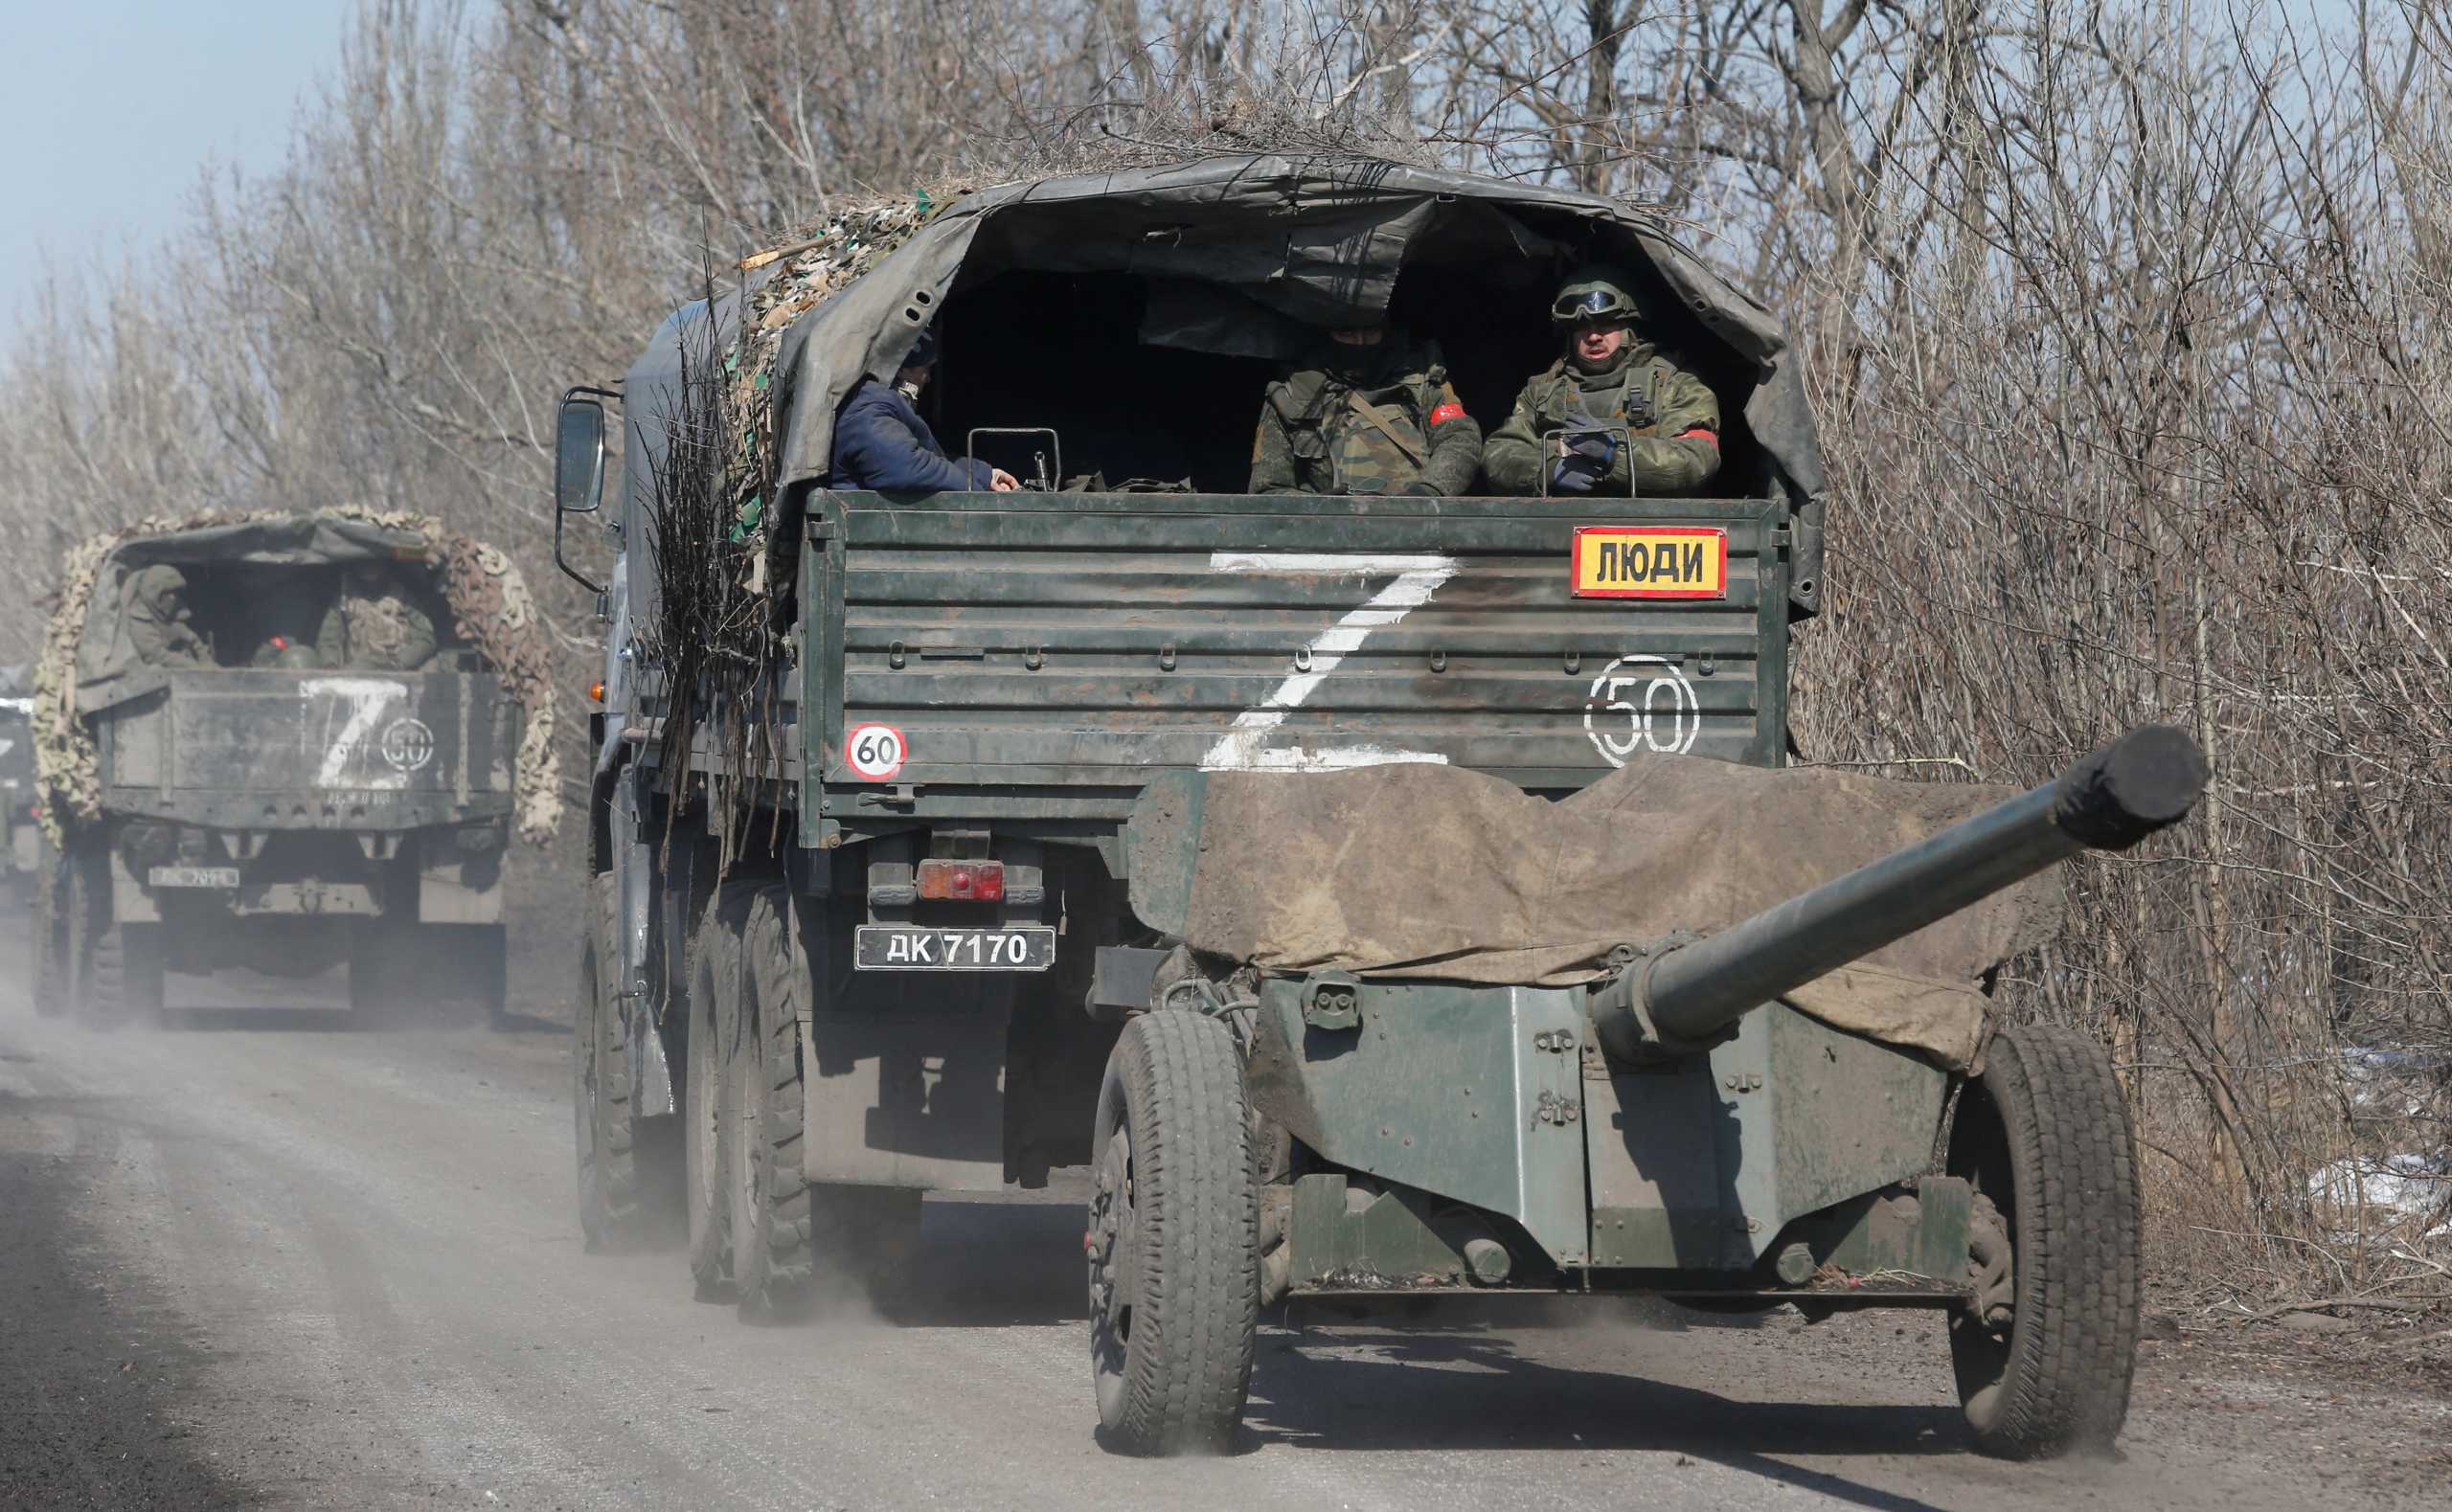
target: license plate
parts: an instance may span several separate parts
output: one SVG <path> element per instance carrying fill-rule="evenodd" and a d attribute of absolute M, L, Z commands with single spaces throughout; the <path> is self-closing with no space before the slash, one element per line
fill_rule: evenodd
<path fill-rule="evenodd" d="M 867 970 L 1042 971 L 1052 966 L 1056 952 L 1056 929 L 1050 925 L 987 929 L 900 926 L 860 926 L 855 931 L 855 968 Z"/>
<path fill-rule="evenodd" d="M 1727 595 L 1727 540 L 1724 529 L 1690 527 L 1580 527 L 1575 530 L 1572 553 L 1572 595 L 1580 598 L 1725 598 Z"/>
<path fill-rule="evenodd" d="M 240 873 L 238 868 L 172 866 L 156 866 L 149 869 L 148 880 L 151 886 L 158 888 L 193 888 L 236 890 L 240 884 Z"/>

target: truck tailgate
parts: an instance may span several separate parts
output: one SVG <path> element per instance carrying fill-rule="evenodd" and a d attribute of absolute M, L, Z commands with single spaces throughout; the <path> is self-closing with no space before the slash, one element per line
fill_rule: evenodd
<path fill-rule="evenodd" d="M 820 653 L 805 660 L 808 771 L 823 773 L 827 814 L 1120 819 L 1153 768 L 1323 770 L 1396 760 L 1435 760 L 1487 770 L 1532 790 L 1574 790 L 1644 750 L 1677 750 L 1762 763 L 1777 761 L 1783 720 L 1786 561 L 1781 510 L 1764 500 L 1447 500 L 1162 495 L 949 494 L 900 504 L 864 494 L 818 494 L 802 581 L 805 622 L 821 625 Z M 1687 598 L 1576 598 L 1569 565 L 1578 526 L 1691 526 L 1726 531 L 1726 567 L 1714 594 Z M 848 760 L 846 736 L 870 724 L 891 727 L 906 748 L 897 770 Z"/>
<path fill-rule="evenodd" d="M 272 827 L 350 820 L 378 826 L 418 824 L 508 811 L 519 718 L 495 677 L 486 673 L 200 669 L 170 673 L 165 697 L 137 700 L 98 715 L 104 786 L 114 806 L 173 809 L 197 822 Z"/>

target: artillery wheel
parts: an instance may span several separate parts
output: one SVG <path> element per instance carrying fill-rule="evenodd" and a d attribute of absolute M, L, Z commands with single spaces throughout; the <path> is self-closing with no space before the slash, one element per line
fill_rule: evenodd
<path fill-rule="evenodd" d="M 812 988 L 805 929 L 789 890 L 779 884 L 758 889 L 747 904 L 737 1033 L 731 1041 L 727 1151 L 738 1308 L 745 1322 L 785 1322 L 806 1316 L 815 1290 L 810 1185 L 805 1173 L 803 1140 L 805 1107 L 798 1019 Z"/>
<path fill-rule="evenodd" d="M 2140 1321 L 2140 1205 L 2133 1134 L 2117 1079 L 2101 1047 L 2085 1036 L 2057 1027 L 2011 1027 L 1992 1040 L 1984 1075 L 1965 1090 L 1951 1141 L 1949 1168 L 1976 1185 L 1978 1301 L 1951 1318 L 1951 1350 L 1962 1401 L 1980 1451 L 2005 1457 L 2032 1458 L 2110 1447 L 2125 1419 Z"/>
<path fill-rule="evenodd" d="M 735 1263 L 727 1128 L 730 1107 L 728 1061 L 739 1020 L 744 924 L 751 891 L 729 884 L 719 890 L 696 931 L 688 954 L 689 1025 L 684 1072 L 683 1158 L 689 1260 L 697 1300 L 722 1301 L 734 1298 Z"/>
<path fill-rule="evenodd" d="M 580 1223 L 590 1252 L 624 1249 L 645 1237 L 646 1222 L 636 1148 L 626 1027 L 616 995 L 620 972 L 618 963 L 609 972 L 601 964 L 615 937 L 619 876 L 608 871 L 590 877 L 587 937 L 582 945 L 574 1008 L 573 1088 L 577 1183 Z"/>
<path fill-rule="evenodd" d="M 1224 1025 L 1186 1010 L 1138 1016 L 1126 1025 L 1106 1065 L 1092 1145 L 1097 1162 L 1088 1221 L 1092 1363 L 1105 1443 L 1127 1454 L 1218 1453 L 1228 1447 L 1243 1411 L 1252 1369 L 1258 1315 L 1258 1209 L 1249 1117 L 1239 1054 Z"/>

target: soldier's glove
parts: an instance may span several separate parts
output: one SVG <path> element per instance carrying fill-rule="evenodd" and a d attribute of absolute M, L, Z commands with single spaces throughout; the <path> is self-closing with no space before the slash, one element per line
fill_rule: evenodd
<path fill-rule="evenodd" d="M 1607 478 L 1616 453 L 1616 436 L 1598 430 L 1559 436 L 1554 443 L 1557 451 L 1551 481 L 1552 491 L 1566 493 L 1588 493 Z"/>
<path fill-rule="evenodd" d="M 1442 490 L 1437 485 L 1427 481 L 1417 481 L 1406 485 L 1401 491 L 1404 496 L 1426 498 L 1444 497 Z"/>

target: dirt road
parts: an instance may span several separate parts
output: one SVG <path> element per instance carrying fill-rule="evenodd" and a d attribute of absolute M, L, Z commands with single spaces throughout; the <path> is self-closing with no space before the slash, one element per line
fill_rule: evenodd
<path fill-rule="evenodd" d="M 1866 1314 L 1808 1329 L 1790 1315 L 1741 1327 L 1633 1308 L 1490 1308 L 1397 1326 L 1296 1317 L 1264 1332 L 1245 1453 L 1215 1462 L 1132 1463 L 1096 1447 L 1080 1316 L 1078 1209 L 1055 1201 L 930 1204 L 928 1282 L 943 1303 L 913 1325 L 887 1325 L 854 1303 L 815 1326 L 761 1332 L 691 1298 L 676 1255 L 605 1259 L 582 1254 L 570 1203 L 563 1037 L 540 1017 L 527 1032 L 353 1030 L 345 1020 L 239 1013 L 190 1030 L 96 1035 L 29 1015 L 13 937 L 0 956 L 0 1501 L 11 1506 L 887 1507 L 891 1506 L 1704 1507 L 2280 1507 L 2442 1504 L 2452 1406 L 2390 1386 L 2277 1381 L 2170 1341 L 2153 1346 L 2121 1460 L 2017 1468 L 1965 1454 L 1934 1320 Z"/>

